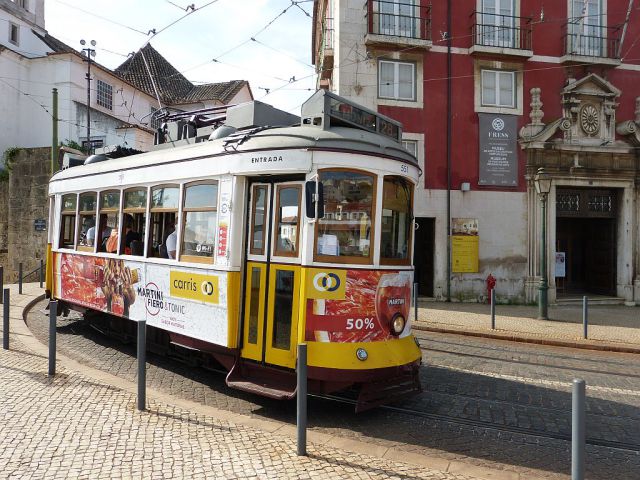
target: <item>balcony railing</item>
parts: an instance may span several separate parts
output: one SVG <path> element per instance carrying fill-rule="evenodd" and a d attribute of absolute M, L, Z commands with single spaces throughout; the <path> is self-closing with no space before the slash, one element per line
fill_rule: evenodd
<path fill-rule="evenodd" d="M 616 60 L 620 58 L 618 50 L 620 45 L 620 27 L 606 27 L 598 25 L 589 25 L 582 20 L 566 22 L 563 26 L 563 41 L 565 49 L 565 55 L 572 56 L 598 57 Z"/>
<path fill-rule="evenodd" d="M 333 18 L 325 18 L 325 22 L 323 26 L 323 49 L 333 49 L 334 45 L 334 28 L 333 24 L 334 20 Z"/>
<path fill-rule="evenodd" d="M 367 5 L 368 33 L 376 35 L 399 37 L 404 38 L 431 41 L 431 5 L 425 6 L 419 5 L 419 0 L 368 0 Z"/>
<path fill-rule="evenodd" d="M 471 14 L 473 18 L 472 37 L 476 46 L 516 49 L 530 51 L 532 48 L 532 37 L 531 18 L 495 14 L 475 11 Z"/>

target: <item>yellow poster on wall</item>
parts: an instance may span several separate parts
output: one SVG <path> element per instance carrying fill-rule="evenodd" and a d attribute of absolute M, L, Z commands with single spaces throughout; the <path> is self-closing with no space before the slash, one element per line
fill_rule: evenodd
<path fill-rule="evenodd" d="M 479 270 L 479 249 L 478 220 L 467 218 L 452 218 L 452 273 L 477 273 Z"/>

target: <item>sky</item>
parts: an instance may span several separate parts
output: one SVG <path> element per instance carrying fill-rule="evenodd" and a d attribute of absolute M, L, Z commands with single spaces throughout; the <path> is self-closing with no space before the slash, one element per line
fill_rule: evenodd
<path fill-rule="evenodd" d="M 223 82 L 231 80 L 248 80 L 255 99 L 299 115 L 301 105 L 315 90 L 316 81 L 315 70 L 311 64 L 312 0 L 71 0 L 45 0 L 45 27 L 49 34 L 78 50 L 82 48 L 79 40 L 96 41 L 96 61 L 112 70 L 124 61 L 129 53 L 137 51 L 150 39 L 151 45 L 179 71 L 194 84 Z"/>

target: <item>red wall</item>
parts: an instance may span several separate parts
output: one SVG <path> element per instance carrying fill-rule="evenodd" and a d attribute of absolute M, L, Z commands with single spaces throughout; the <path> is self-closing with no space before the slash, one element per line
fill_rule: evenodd
<path fill-rule="evenodd" d="M 595 65 L 583 65 L 571 66 L 560 64 L 557 59 L 563 55 L 563 39 L 562 28 L 567 20 L 567 0 L 545 1 L 521 1 L 520 17 L 532 17 L 532 48 L 535 57 L 547 56 L 555 59 L 528 59 L 500 56 L 493 59 L 522 64 L 524 114 L 519 117 L 518 129 L 529 122 L 530 88 L 540 87 L 544 114 L 543 122 L 548 123 L 562 116 L 561 91 L 569 77 L 578 79 L 590 73 L 596 73 L 610 82 L 622 92 L 616 114 L 616 122 L 635 119 L 635 99 L 640 96 L 640 67 L 638 71 Z M 425 133 L 425 166 L 424 179 L 426 188 L 445 189 L 447 185 L 447 53 L 431 50 L 424 53 L 423 70 L 423 93 L 424 109 L 379 106 L 379 112 L 402 121 L 405 132 Z M 452 58 L 452 156 L 452 189 L 458 189 L 461 182 L 470 182 L 473 190 L 501 190 L 511 191 L 515 189 L 478 186 L 478 116 L 474 109 L 474 58 L 492 58 L 453 53 Z M 476 0 L 452 0 L 452 47 L 466 49 L 472 46 L 471 28 L 474 20 L 472 13 L 476 7 Z M 621 51 L 624 65 L 640 65 L 640 8 L 636 7 L 632 9 Z M 447 29 L 447 1 L 434 2 L 431 12 L 433 47 L 446 47 L 446 42 L 442 38 Z M 628 0 L 608 0 L 607 22 L 608 26 L 623 25 L 627 13 Z M 524 180 L 525 154 L 519 151 L 519 184 L 516 191 L 527 190 Z M 544 16 L 541 22 L 541 12 L 544 5 Z"/>

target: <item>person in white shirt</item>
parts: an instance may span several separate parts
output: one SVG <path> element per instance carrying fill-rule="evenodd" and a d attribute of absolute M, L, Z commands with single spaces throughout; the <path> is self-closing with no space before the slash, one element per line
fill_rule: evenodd
<path fill-rule="evenodd" d="M 165 242 L 168 258 L 175 259 L 176 255 L 177 236 L 177 232 L 175 229 L 172 233 L 168 235 Z"/>

